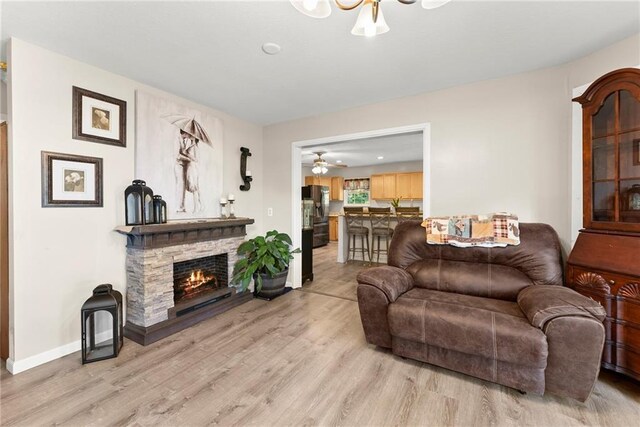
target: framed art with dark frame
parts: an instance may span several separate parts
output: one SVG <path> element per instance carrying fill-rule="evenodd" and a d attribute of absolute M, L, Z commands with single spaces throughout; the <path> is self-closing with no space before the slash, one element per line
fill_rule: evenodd
<path fill-rule="evenodd" d="M 640 165 L 640 138 L 633 140 L 633 165 L 635 166 Z"/>
<path fill-rule="evenodd" d="M 73 138 L 81 140 L 118 146 L 126 148 L 126 101 L 121 100 L 84 89 L 73 86 Z"/>
<path fill-rule="evenodd" d="M 103 207 L 103 191 L 102 186 L 103 176 L 102 159 L 98 158 L 51 152 L 41 151 L 42 169 L 42 207 Z"/>

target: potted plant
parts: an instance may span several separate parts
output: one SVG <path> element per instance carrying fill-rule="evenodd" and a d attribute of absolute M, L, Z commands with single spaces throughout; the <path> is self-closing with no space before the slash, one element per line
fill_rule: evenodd
<path fill-rule="evenodd" d="M 402 197 L 397 197 L 399 198 L 395 198 L 391 199 L 391 205 L 395 211 L 396 208 L 399 207 L 400 203 L 400 199 L 401 201 Z"/>
<path fill-rule="evenodd" d="M 236 252 L 242 257 L 235 264 L 232 280 L 233 284 L 241 285 L 244 292 L 253 278 L 255 285 L 254 293 L 258 296 L 270 299 L 284 293 L 289 264 L 295 253 L 299 253 L 300 249 L 292 249 L 292 241 L 288 234 L 272 230 L 264 236 L 259 236 L 242 243 Z"/>

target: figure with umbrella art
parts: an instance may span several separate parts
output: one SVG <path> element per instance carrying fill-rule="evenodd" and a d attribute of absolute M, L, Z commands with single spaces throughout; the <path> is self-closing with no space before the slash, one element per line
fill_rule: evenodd
<path fill-rule="evenodd" d="M 185 203 L 187 192 L 191 193 L 193 197 L 193 213 L 201 212 L 203 208 L 200 195 L 198 168 L 198 152 L 200 145 L 200 141 L 212 147 L 212 143 L 205 129 L 192 117 L 180 115 L 171 115 L 164 118 L 173 124 L 179 129 L 178 143 L 175 170 L 177 198 L 178 202 L 177 212 L 186 212 Z"/>

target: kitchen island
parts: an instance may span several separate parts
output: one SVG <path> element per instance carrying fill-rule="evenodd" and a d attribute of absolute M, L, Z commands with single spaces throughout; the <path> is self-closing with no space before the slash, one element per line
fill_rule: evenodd
<path fill-rule="evenodd" d="M 330 214 L 330 216 L 338 216 L 338 246 L 337 263 L 346 263 L 348 258 L 347 248 L 348 244 L 348 238 L 345 214 L 339 213 L 341 214 Z M 361 214 L 350 214 L 353 216 L 361 216 L 365 218 L 365 226 L 370 229 L 371 227 L 369 220 L 368 222 L 369 213 L 363 213 Z M 390 228 L 394 229 L 398 222 L 398 218 L 393 213 L 390 217 Z M 380 258 L 381 263 L 387 263 L 386 255 L 382 254 Z M 373 248 L 371 232 L 369 234 L 369 248 Z M 424 214 L 421 212 L 417 214 L 422 218 Z M 357 243 L 359 248 L 359 237 Z M 381 242 L 381 246 L 385 243 Z M 367 257 L 365 261 L 369 261 Z M 359 255 L 357 252 L 356 257 Z M 359 261 L 359 258 L 355 259 Z"/>

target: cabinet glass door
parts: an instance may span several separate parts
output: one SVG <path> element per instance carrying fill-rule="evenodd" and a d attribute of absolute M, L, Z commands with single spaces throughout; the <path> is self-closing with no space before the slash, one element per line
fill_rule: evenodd
<path fill-rule="evenodd" d="M 619 90 L 610 94 L 605 100 L 601 107 L 592 117 L 591 153 L 592 159 L 592 220 L 596 222 L 640 223 L 640 102 L 629 91 Z"/>
<path fill-rule="evenodd" d="M 592 221 L 598 221 L 611 222 L 615 221 L 616 188 L 616 144 L 615 133 L 616 111 L 616 93 L 608 96 L 600 109 L 592 118 L 592 140 L 591 144 L 592 160 Z"/>
<path fill-rule="evenodd" d="M 622 89 L 619 93 L 619 112 L 620 120 L 619 131 L 619 201 L 620 221 L 630 223 L 640 223 L 640 102 L 628 91 Z"/>

